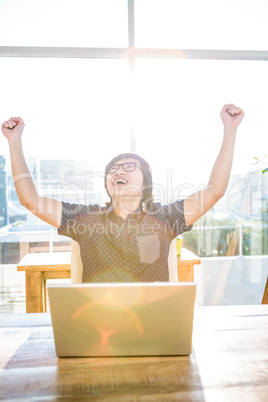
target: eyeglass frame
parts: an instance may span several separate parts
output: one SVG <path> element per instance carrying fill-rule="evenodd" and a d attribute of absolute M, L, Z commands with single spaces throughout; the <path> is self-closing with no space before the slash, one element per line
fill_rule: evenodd
<path fill-rule="evenodd" d="M 107 171 L 108 174 L 115 174 L 120 168 L 121 165 L 122 167 L 124 172 L 128 173 L 131 172 L 135 171 L 136 168 L 142 169 L 141 168 L 137 163 L 138 162 L 134 162 L 132 161 L 130 162 L 125 162 L 120 164 L 118 163 L 113 164 L 110 166 L 108 166 Z M 127 165 L 125 164 L 132 165 L 134 166 L 133 170 L 127 171 L 125 170 L 124 165 Z M 117 166 L 117 170 L 115 172 L 111 173 L 110 172 L 111 168 Z"/>

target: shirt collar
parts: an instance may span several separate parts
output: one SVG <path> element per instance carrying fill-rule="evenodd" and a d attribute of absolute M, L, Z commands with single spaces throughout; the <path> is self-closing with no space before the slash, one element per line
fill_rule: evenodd
<path fill-rule="evenodd" d="M 107 208 L 105 212 L 105 217 L 106 217 L 113 211 L 113 207 L 111 202 L 108 207 L 107 205 Z"/>
<path fill-rule="evenodd" d="M 140 205 L 137 210 L 131 213 L 128 217 L 128 218 L 132 217 L 136 217 L 139 223 L 141 221 L 143 217 L 143 213 L 142 210 L 141 205 Z M 115 214 L 112 203 L 110 203 L 110 204 L 107 208 L 105 212 L 105 217 L 106 217 L 112 212 L 114 212 Z"/>

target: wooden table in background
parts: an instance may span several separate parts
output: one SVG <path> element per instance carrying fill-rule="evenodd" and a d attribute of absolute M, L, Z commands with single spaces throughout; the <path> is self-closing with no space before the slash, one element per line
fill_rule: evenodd
<path fill-rule="evenodd" d="M 25 271 L 26 295 L 26 313 L 35 313 L 46 312 L 47 308 L 46 301 L 47 301 L 46 290 L 46 280 L 51 279 L 64 279 L 71 278 L 71 252 L 56 252 L 52 253 L 30 253 L 25 255 L 17 266 L 17 271 Z"/>
<path fill-rule="evenodd" d="M 71 252 L 55 252 L 53 253 L 30 253 L 25 255 L 17 266 L 17 271 L 25 271 L 26 285 L 26 312 L 30 313 L 47 312 L 46 295 L 46 280 L 51 279 L 62 279 L 71 278 Z M 178 275 L 179 281 L 194 281 L 194 265 L 201 263 L 201 260 L 193 253 L 186 249 L 182 248 L 181 256 L 177 258 Z"/>
<path fill-rule="evenodd" d="M 193 339 L 193 352 L 190 356 L 79 358 L 56 358 L 50 314 L 34 314 L 0 315 L 1 352 L 0 357 L 0 400 L 11 401 L 63 400 L 78 401 L 110 401 L 114 402 L 137 401 L 156 402 L 185 401 L 227 402 L 247 401 L 266 402 L 268 393 L 268 305 L 249 306 L 197 307 L 195 313 Z"/>
<path fill-rule="evenodd" d="M 184 248 L 182 248 L 181 253 L 181 255 L 177 257 L 178 279 L 181 282 L 190 282 L 194 281 L 194 265 L 202 264 L 201 263 L 201 259 L 192 252 Z"/>

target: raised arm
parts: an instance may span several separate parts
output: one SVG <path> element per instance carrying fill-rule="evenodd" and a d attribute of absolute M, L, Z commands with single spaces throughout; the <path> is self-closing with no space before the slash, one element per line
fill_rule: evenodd
<path fill-rule="evenodd" d="M 14 117 L 3 123 L 1 129 L 4 135 L 8 139 L 10 150 L 12 170 L 14 183 L 18 197 L 22 205 L 25 207 L 35 215 L 44 221 L 56 227 L 60 227 L 62 208 L 62 202 L 48 197 L 44 197 L 38 194 L 33 178 L 28 168 L 23 152 L 21 137 L 25 126 L 23 120 L 19 117 Z"/>
<path fill-rule="evenodd" d="M 222 144 L 217 158 L 214 164 L 206 189 L 197 192 L 186 198 L 184 202 L 184 206 L 185 220 L 187 225 L 191 225 L 207 212 L 225 193 L 228 183 L 231 171 L 234 150 L 235 140 L 238 125 L 240 124 L 244 116 L 242 109 L 232 104 L 225 104 L 221 111 L 221 117 L 224 127 L 224 132 Z"/>

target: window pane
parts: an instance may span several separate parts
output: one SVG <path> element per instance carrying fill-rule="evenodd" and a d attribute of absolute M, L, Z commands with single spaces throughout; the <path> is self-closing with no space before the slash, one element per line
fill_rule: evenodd
<path fill-rule="evenodd" d="M 202 265 L 195 266 L 195 280 L 197 283 L 197 290 L 196 301 L 199 306 L 206 305 L 250 305 L 261 304 L 268 271 L 268 259 L 266 255 L 261 256 L 240 258 L 236 257 L 220 258 L 202 258 Z"/>
<path fill-rule="evenodd" d="M 250 50 L 268 50 L 268 26 L 267 22 L 268 14 L 268 1 L 258 0 L 253 2 L 249 0 L 173 0 L 135 0 L 135 43 L 136 47 L 151 48 L 209 49 Z"/>
<path fill-rule="evenodd" d="M 33 0 L 9 0 L 0 2 L 0 46 L 35 46 L 90 47 L 126 47 L 128 44 L 128 25 L 127 4 L 127 0 Z"/>

